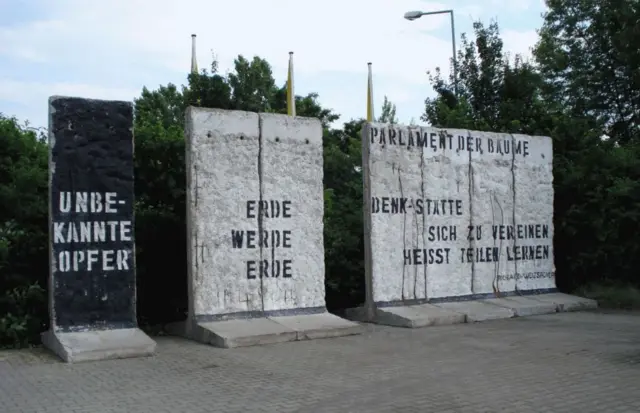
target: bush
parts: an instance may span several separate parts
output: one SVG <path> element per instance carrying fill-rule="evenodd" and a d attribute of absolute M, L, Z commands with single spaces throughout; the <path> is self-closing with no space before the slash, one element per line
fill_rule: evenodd
<path fill-rule="evenodd" d="M 184 158 L 185 146 L 182 128 L 177 124 L 166 129 L 159 124 L 143 125 L 136 127 L 135 176 L 136 206 L 135 213 L 137 292 L 138 320 L 142 326 L 156 325 L 184 319 L 187 311 L 187 272 L 185 188 L 186 183 Z"/>
<path fill-rule="evenodd" d="M 640 225 L 640 145 L 631 145 L 620 147 L 604 142 L 588 142 L 583 136 L 574 138 L 582 141 L 557 142 L 554 155 L 555 217 L 555 250 L 558 286 L 569 292 L 585 285 L 615 282 L 640 286 L 640 277 L 637 269 L 640 264 L 640 242 L 636 235 Z M 555 140 L 561 141 L 562 135 Z"/>
<path fill-rule="evenodd" d="M 47 328 L 48 318 L 46 294 L 44 294 L 48 273 L 48 233 L 47 228 L 48 200 L 47 174 L 48 156 L 47 147 L 42 136 L 38 137 L 36 133 L 25 126 L 19 125 L 15 118 L 8 118 L 0 115 L 0 315 L 0 346 L 21 346 L 31 342 L 37 342 L 39 333 Z"/>
<path fill-rule="evenodd" d="M 619 282 L 609 282 L 607 283 L 592 283 L 577 289 L 576 294 L 585 297 L 597 300 L 600 307 L 603 308 L 631 310 L 640 310 L 640 289 L 636 286 Z"/>

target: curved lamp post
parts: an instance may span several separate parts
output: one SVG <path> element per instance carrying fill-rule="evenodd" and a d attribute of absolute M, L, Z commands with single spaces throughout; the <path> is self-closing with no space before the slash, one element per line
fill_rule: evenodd
<path fill-rule="evenodd" d="M 423 16 L 435 15 L 440 14 L 450 14 L 451 22 L 451 36 L 452 40 L 453 62 L 454 91 L 456 98 L 458 95 L 457 65 L 456 43 L 455 36 L 455 28 L 454 15 L 453 10 L 441 10 L 439 11 L 426 12 L 416 11 L 409 11 L 404 14 L 404 18 L 410 21 L 415 20 Z"/>

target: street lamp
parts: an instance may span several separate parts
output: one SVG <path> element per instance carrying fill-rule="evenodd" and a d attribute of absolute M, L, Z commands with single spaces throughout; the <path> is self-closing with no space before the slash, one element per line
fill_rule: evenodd
<path fill-rule="evenodd" d="M 404 14 L 404 18 L 410 21 L 415 20 L 423 16 L 442 14 L 450 14 L 451 22 L 451 35 L 452 39 L 453 61 L 454 92 L 457 98 L 458 94 L 457 66 L 456 44 L 455 35 L 455 30 L 454 15 L 453 10 L 442 10 L 438 11 L 427 12 L 415 11 L 409 11 Z"/>

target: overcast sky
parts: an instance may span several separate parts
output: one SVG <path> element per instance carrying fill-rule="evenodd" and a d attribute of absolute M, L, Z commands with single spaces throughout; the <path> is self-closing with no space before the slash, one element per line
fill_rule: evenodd
<path fill-rule="evenodd" d="M 30 121 L 34 126 L 47 126 L 47 100 L 50 95 L 78 96 L 91 98 L 133 100 L 144 86 L 152 88 L 169 83 L 184 85 L 190 65 L 191 33 L 197 34 L 199 68 L 208 67 L 213 52 L 218 56 L 221 73 L 229 70 L 238 53 L 250 58 L 256 54 L 270 61 L 277 84 L 285 83 L 289 51 L 294 51 L 296 95 L 318 92 L 320 102 L 341 115 L 340 122 L 366 115 L 367 61 L 373 63 L 376 116 L 386 94 L 397 106 L 397 114 L 402 124 L 414 119 L 419 123 L 426 97 L 433 95 L 425 72 L 439 66 L 448 69 L 451 52 L 449 15 L 424 17 L 412 22 L 403 19 L 403 13 L 410 10 L 431 11 L 453 8 L 455 13 L 457 37 L 463 32 L 471 33 L 473 21 L 480 19 L 486 24 L 497 18 L 507 51 L 529 55 L 542 22 L 543 0 L 456 0 L 436 2 L 416 0 L 147 0 L 0 0 L 0 112 Z"/>

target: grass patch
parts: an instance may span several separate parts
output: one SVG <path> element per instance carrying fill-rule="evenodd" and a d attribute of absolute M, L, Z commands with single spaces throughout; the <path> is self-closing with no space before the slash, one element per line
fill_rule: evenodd
<path fill-rule="evenodd" d="M 640 310 L 640 289 L 630 285 L 597 283 L 582 287 L 576 290 L 576 295 L 582 296 L 588 298 L 597 300 L 600 308 L 606 308 L 632 310 Z"/>

